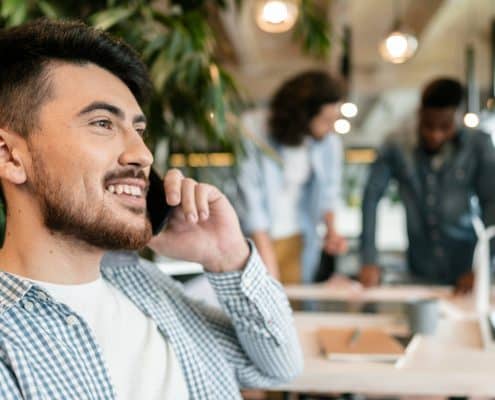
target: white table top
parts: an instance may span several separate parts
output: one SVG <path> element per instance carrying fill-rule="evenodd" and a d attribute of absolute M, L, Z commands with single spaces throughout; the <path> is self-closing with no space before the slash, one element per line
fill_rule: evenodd
<path fill-rule="evenodd" d="M 374 288 L 365 289 L 358 287 L 352 287 L 353 283 L 348 282 L 333 284 L 326 283 L 307 285 L 288 285 L 284 287 L 286 294 L 290 300 L 338 301 L 349 303 L 364 303 L 368 302 L 383 303 L 406 303 L 412 301 L 430 298 L 436 298 L 440 300 L 441 311 L 446 315 L 452 318 L 463 318 L 475 316 L 474 311 L 475 309 L 473 295 L 468 295 L 454 296 L 450 286 L 433 286 L 411 285 L 381 286 Z M 491 303 L 495 308 L 495 291 L 492 289 L 492 299 Z"/>
<path fill-rule="evenodd" d="M 447 286 L 431 286 L 411 285 L 381 286 L 367 289 L 363 289 L 357 286 L 353 287 L 351 283 L 345 283 L 333 285 L 325 283 L 320 284 L 300 285 L 285 285 L 285 291 L 290 300 L 327 300 L 351 302 L 404 302 L 428 298 L 448 298 L 452 297 L 452 288 Z"/>
<path fill-rule="evenodd" d="M 329 361 L 321 356 L 316 339 L 316 329 L 325 326 L 380 327 L 392 333 L 402 333 L 405 329 L 404 324 L 390 316 L 377 315 L 322 313 L 302 313 L 296 312 L 295 319 L 305 357 L 305 365 L 304 372 L 290 384 L 283 386 L 282 390 L 301 392 L 346 392 L 391 395 L 491 396 L 495 396 L 495 385 L 493 376 L 495 371 L 495 352 L 486 352 L 482 350 L 477 320 L 441 320 L 436 334 L 433 338 L 416 336 L 411 345 L 409 353 L 396 365 L 383 363 L 361 362 L 343 362 Z"/>

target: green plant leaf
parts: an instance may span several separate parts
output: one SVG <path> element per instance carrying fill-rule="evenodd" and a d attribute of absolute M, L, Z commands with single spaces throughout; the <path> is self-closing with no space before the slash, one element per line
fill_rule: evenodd
<path fill-rule="evenodd" d="M 47 1 L 41 0 L 39 0 L 37 4 L 39 8 L 46 17 L 54 19 L 59 17 L 63 15 L 63 13 L 54 6 L 54 5 Z"/>
<path fill-rule="evenodd" d="M 14 11 L 13 12 L 9 17 L 7 21 L 7 25 L 10 26 L 16 26 L 26 21 L 28 12 L 28 2 L 26 1 L 18 1 L 18 3 Z"/>
<path fill-rule="evenodd" d="M 16 9 L 20 6 L 21 3 L 26 3 L 22 0 L 3 0 L 1 3 L 0 15 L 1 17 L 6 19 L 10 17 L 11 15 L 15 13 Z"/>
<path fill-rule="evenodd" d="M 92 15 L 89 19 L 90 23 L 98 29 L 107 30 L 113 26 L 126 19 L 130 17 L 136 11 L 136 7 L 129 7 L 121 6 L 110 9 L 102 11 Z"/>
<path fill-rule="evenodd" d="M 163 49 L 159 54 L 152 65 L 150 71 L 150 75 L 155 89 L 160 92 L 163 88 L 173 69 L 173 64 L 169 60 L 166 49 Z"/>

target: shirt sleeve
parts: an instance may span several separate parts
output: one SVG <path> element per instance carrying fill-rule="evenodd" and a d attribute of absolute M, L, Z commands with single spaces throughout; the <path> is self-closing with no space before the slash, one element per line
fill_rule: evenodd
<path fill-rule="evenodd" d="M 246 140 L 244 146 L 246 153 L 239 164 L 237 180 L 239 189 L 239 201 L 234 205 L 239 216 L 242 228 L 245 233 L 249 235 L 256 231 L 264 230 L 268 230 L 269 226 L 269 219 L 267 209 L 267 203 L 260 163 L 260 155 L 258 150 L 253 142 Z"/>
<path fill-rule="evenodd" d="M 495 225 L 495 190 L 493 190 L 493 177 L 495 174 L 495 148 L 490 136 L 482 132 L 479 132 L 480 138 L 480 145 L 478 151 L 479 162 L 476 186 L 477 195 L 479 199 L 482 212 L 482 217 L 485 224 L 487 226 Z"/>
<path fill-rule="evenodd" d="M 343 145 L 341 139 L 335 134 L 330 134 L 328 137 L 328 154 L 325 155 L 325 168 L 328 172 L 323 189 L 323 199 L 322 203 L 324 206 L 323 212 L 335 212 L 338 208 L 341 197 L 342 181 L 343 153 Z"/>
<path fill-rule="evenodd" d="M 206 317 L 220 343 L 224 344 L 226 358 L 235 369 L 237 378 L 241 387 L 270 387 L 289 381 L 301 372 L 303 365 L 303 359 L 289 303 L 280 284 L 269 276 L 253 244 L 251 244 L 251 255 L 246 266 L 242 271 L 223 273 L 207 273 L 208 278 L 224 310 L 217 309 L 203 304 L 202 312 Z"/>
<path fill-rule="evenodd" d="M 493 177 L 495 174 L 495 147 L 490 136 L 482 132 L 478 132 L 480 145 L 477 154 L 479 154 L 479 163 L 476 184 L 476 191 L 480 204 L 482 216 L 482 219 L 486 227 L 495 226 L 495 190 L 493 190 Z M 492 269 L 495 269 L 495 239 L 492 239 L 490 243 L 492 264 Z"/>
<path fill-rule="evenodd" d="M 376 218 L 377 206 L 387 187 L 391 177 L 391 149 L 390 144 L 386 144 L 380 150 L 377 158 L 370 168 L 369 177 L 364 192 L 362 207 L 362 228 L 360 248 L 362 264 L 377 264 L 377 253 L 375 240 L 376 230 Z"/>

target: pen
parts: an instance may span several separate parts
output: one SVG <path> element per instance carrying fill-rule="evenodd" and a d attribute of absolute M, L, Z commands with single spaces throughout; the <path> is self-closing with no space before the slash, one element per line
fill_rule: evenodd
<path fill-rule="evenodd" d="M 359 338 L 361 334 L 361 330 L 359 328 L 355 328 L 348 343 L 349 348 L 350 347 L 354 346 L 357 341 Z"/>

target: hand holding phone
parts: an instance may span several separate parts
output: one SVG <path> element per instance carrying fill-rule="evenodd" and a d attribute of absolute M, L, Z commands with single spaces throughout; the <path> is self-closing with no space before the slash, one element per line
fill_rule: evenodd
<path fill-rule="evenodd" d="M 238 219 L 234 209 L 225 196 L 214 186 L 187 178 L 177 169 L 169 169 L 164 179 L 165 185 L 161 184 L 157 185 L 156 177 L 150 176 L 151 193 L 149 197 L 151 203 L 149 212 L 150 218 L 155 226 L 155 232 L 159 232 L 163 222 L 165 199 L 165 195 L 162 190 L 166 191 L 166 196 L 172 206 L 167 208 L 170 215 L 170 225 L 162 232 L 149 241 L 148 246 L 158 254 L 177 259 L 200 263 L 208 271 L 217 273 L 240 270 L 245 266 L 250 254 L 250 248 L 242 233 Z"/>

